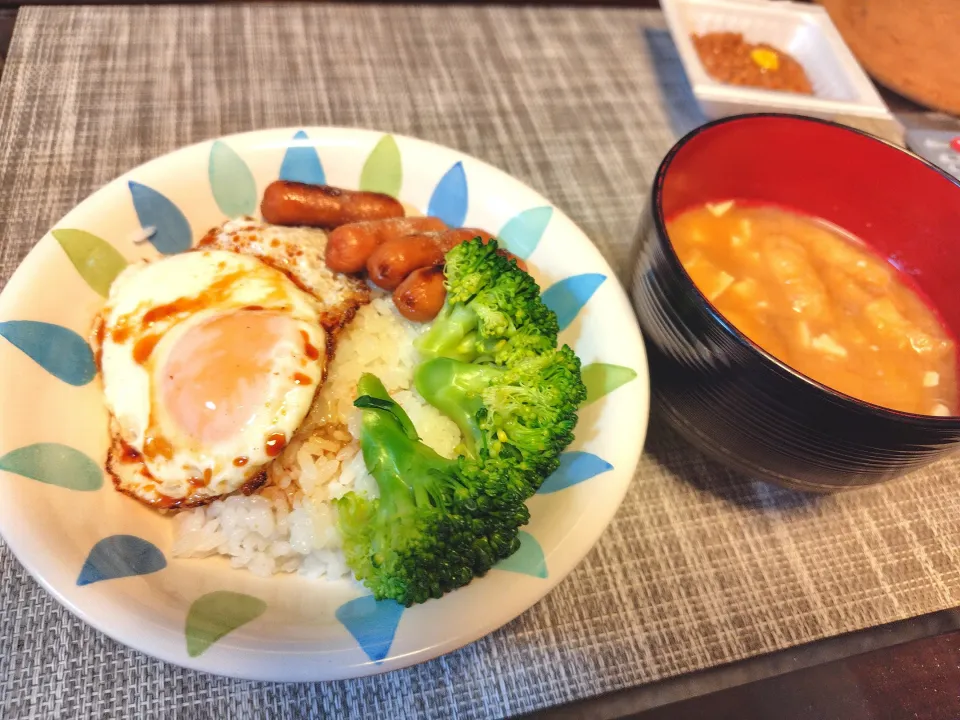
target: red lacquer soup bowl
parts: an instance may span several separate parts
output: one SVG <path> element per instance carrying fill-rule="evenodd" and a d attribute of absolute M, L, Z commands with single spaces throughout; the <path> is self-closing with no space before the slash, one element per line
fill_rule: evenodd
<path fill-rule="evenodd" d="M 763 114 L 728 118 L 702 126 L 679 141 L 660 164 L 650 197 L 650 223 L 642 223 L 632 297 L 646 340 L 652 383 L 652 399 L 659 416 L 707 454 L 753 476 L 804 490 L 831 491 L 880 482 L 926 465 L 954 451 L 960 444 L 960 416 L 938 417 L 898 412 L 858 400 L 813 381 L 759 348 L 720 315 L 692 283 L 671 244 L 664 219 L 703 203 L 734 198 L 773 204 L 831 222 L 853 234 L 908 273 L 933 305 L 954 337 L 960 336 L 960 184 L 930 164 L 905 151 L 869 135 L 833 123 L 796 116 Z"/>

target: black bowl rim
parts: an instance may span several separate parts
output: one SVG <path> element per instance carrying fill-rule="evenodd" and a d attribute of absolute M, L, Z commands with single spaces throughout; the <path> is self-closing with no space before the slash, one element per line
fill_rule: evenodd
<path fill-rule="evenodd" d="M 674 144 L 659 164 L 651 190 L 651 203 L 656 230 L 666 243 L 668 259 L 687 281 L 697 297 L 718 322 L 738 343 L 754 352 L 783 371 L 835 399 L 873 412 L 885 417 L 915 424 L 960 425 L 960 415 L 938 416 L 899 411 L 853 397 L 821 383 L 793 368 L 756 344 L 725 318 L 698 288 L 683 266 L 667 233 L 661 200 L 666 176 L 675 157 L 683 147 L 697 136 L 718 126 L 743 121 L 766 118 L 775 118 L 830 126 L 875 141 L 909 157 L 952 183 L 960 194 L 960 181 L 937 166 L 912 152 L 863 130 L 825 119 L 788 113 L 758 112 L 725 117 L 710 121 L 691 130 Z"/>

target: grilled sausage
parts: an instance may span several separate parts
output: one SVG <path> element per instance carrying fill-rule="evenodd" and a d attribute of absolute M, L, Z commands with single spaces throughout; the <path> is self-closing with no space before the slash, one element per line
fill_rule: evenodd
<path fill-rule="evenodd" d="M 430 234 L 436 241 L 443 252 L 447 252 L 457 245 L 474 239 L 479 236 L 485 244 L 495 238 L 491 234 L 483 230 L 472 228 L 458 228 Z"/>
<path fill-rule="evenodd" d="M 409 320 L 416 322 L 428 322 L 436 317 L 443 306 L 446 296 L 444 284 L 444 275 L 442 266 L 431 266 L 416 269 L 407 276 L 394 291 L 393 300 L 400 314 Z"/>
<path fill-rule="evenodd" d="M 443 263 L 444 253 L 434 238 L 419 234 L 391 240 L 379 246 L 371 255 L 367 264 L 367 269 L 371 282 L 384 289 L 393 291 L 413 270 Z"/>
<path fill-rule="evenodd" d="M 473 228 L 460 228 L 437 232 L 414 233 L 418 235 L 433 238 L 445 255 L 455 246 L 479 237 L 485 244 L 496 238 L 484 230 Z M 522 259 L 503 249 L 498 249 L 498 254 L 516 261 L 521 270 L 527 271 L 527 265 Z"/>
<path fill-rule="evenodd" d="M 404 209 L 401 203 L 388 195 L 378 193 L 346 190 L 325 185 L 315 185 L 286 181 L 275 181 L 265 188 L 261 205 L 261 213 L 266 221 L 278 225 L 320 227 L 330 229 L 349 223 L 400 217 L 404 217 Z"/>
<path fill-rule="evenodd" d="M 330 233 L 326 251 L 326 265 L 333 271 L 347 273 L 356 273 L 364 269 L 370 256 L 377 247 L 390 240 L 414 233 L 445 231 L 447 227 L 443 221 L 434 217 L 404 217 L 353 223 L 338 227 Z"/>

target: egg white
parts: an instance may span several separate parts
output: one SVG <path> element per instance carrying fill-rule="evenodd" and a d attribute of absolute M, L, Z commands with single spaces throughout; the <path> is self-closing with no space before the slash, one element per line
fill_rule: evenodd
<path fill-rule="evenodd" d="M 285 272 L 317 300 L 328 327 L 334 326 L 345 316 L 349 318 L 358 306 L 369 302 L 369 289 L 362 279 L 332 271 L 326 266 L 325 257 L 328 237 L 326 232 L 318 228 L 277 226 L 249 217 L 230 220 L 209 232 L 200 242 L 200 247 L 224 250 L 260 258 L 269 265 Z"/>

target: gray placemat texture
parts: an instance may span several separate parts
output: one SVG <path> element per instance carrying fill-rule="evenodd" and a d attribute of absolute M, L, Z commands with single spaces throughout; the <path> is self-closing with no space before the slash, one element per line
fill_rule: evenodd
<path fill-rule="evenodd" d="M 622 277 L 628 276 L 631 238 L 656 166 L 677 135 L 697 119 L 657 11 L 589 9 L 337 6 L 339 5 L 23 8 L 0 87 L 0 280 L 5 280 L 37 239 L 65 212 L 114 176 L 160 154 L 220 134 L 268 127 L 335 124 L 411 134 L 474 154 L 525 181 L 564 209 L 589 235 Z M 942 464 L 905 480 L 843 496 L 811 500 L 728 473 L 704 460 L 654 421 L 643 460 L 622 508 L 596 548 L 546 599 L 501 630 L 447 657 L 380 677 L 328 684 L 280 685 L 222 679 L 167 665 L 119 645 L 74 619 L 29 577 L 5 547 L 0 546 L 0 718 L 210 718 L 331 716 L 476 718 L 502 717 L 960 604 L 957 464 Z"/>

